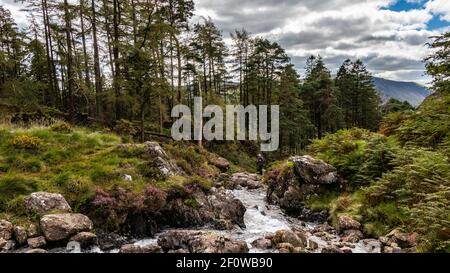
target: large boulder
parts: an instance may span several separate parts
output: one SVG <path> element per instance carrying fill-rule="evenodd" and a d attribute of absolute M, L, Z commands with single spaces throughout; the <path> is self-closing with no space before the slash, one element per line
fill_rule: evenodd
<path fill-rule="evenodd" d="M 257 174 L 249 173 L 244 173 L 246 172 L 243 173 L 234 173 L 230 179 L 227 185 L 227 188 L 232 189 L 234 189 L 239 186 L 242 187 L 249 189 L 255 189 L 263 187 Z"/>
<path fill-rule="evenodd" d="M 13 224 L 5 220 L 0 220 L 0 239 L 9 240 L 13 237 L 14 231 Z"/>
<path fill-rule="evenodd" d="M 278 230 L 272 238 L 272 244 L 275 245 L 284 244 L 288 244 L 292 245 L 293 248 L 298 247 L 306 247 L 307 243 L 307 238 L 305 234 L 301 231 L 287 230 Z"/>
<path fill-rule="evenodd" d="M 58 241 L 67 239 L 71 236 L 79 232 L 92 230 L 93 224 L 91 220 L 86 216 L 81 214 L 71 213 L 66 213 L 64 214 L 56 214 L 46 215 L 41 218 L 40 222 L 42 230 L 47 241 Z"/>
<path fill-rule="evenodd" d="M 296 156 L 289 159 L 294 165 L 294 170 L 303 183 L 310 184 L 332 184 L 337 182 L 338 180 L 337 172 L 335 168 L 321 160 L 316 159 L 308 155 L 303 156 Z"/>
<path fill-rule="evenodd" d="M 97 237 L 94 233 L 90 232 L 81 232 L 71 237 L 69 240 L 70 241 L 78 242 L 80 244 L 81 248 L 86 248 L 97 243 Z"/>
<path fill-rule="evenodd" d="M 216 167 L 222 171 L 225 171 L 229 169 L 230 165 L 229 161 L 224 158 L 220 157 L 218 157 L 210 160 L 211 163 Z"/>
<path fill-rule="evenodd" d="M 162 253 L 162 249 L 161 247 L 157 245 L 153 245 L 141 246 L 133 244 L 127 244 L 122 246 L 119 252 L 122 253 Z"/>
<path fill-rule="evenodd" d="M 403 248 L 408 248 L 415 247 L 417 244 L 418 233 L 405 233 L 398 229 L 395 229 L 385 236 L 392 242 L 395 243 L 400 247 Z"/>
<path fill-rule="evenodd" d="M 266 176 L 267 186 L 267 199 L 269 202 L 278 203 L 282 209 L 289 214 L 310 221 L 314 221 L 317 215 L 304 210 L 304 201 L 330 187 L 333 187 L 338 184 L 339 179 L 335 168 L 321 160 L 316 159 L 307 155 L 305 156 L 297 156 L 291 157 L 287 163 L 277 168 L 274 168 L 267 172 Z"/>
<path fill-rule="evenodd" d="M 238 240 L 230 238 L 230 237 L 212 232 L 197 231 L 189 230 L 172 230 L 161 235 L 158 239 L 158 245 L 166 252 L 173 250 L 185 249 L 192 253 L 247 253 L 249 250 L 245 241 Z"/>
<path fill-rule="evenodd" d="M 65 199 L 61 194 L 44 192 L 35 192 L 25 198 L 24 202 L 27 209 L 34 211 L 42 215 L 47 213 L 54 212 L 71 212 L 72 210 L 70 206 Z"/>
<path fill-rule="evenodd" d="M 192 194 L 189 199 L 179 198 L 175 198 L 168 201 L 166 205 L 161 211 L 160 223 L 169 226 L 183 228 L 209 225 L 222 230 L 232 229 L 238 226 L 244 229 L 244 216 L 246 209 L 242 202 L 225 191 L 216 190 L 206 195 L 203 191 L 199 190 Z"/>
<path fill-rule="evenodd" d="M 341 215 L 337 217 L 337 228 L 339 232 L 343 232 L 346 230 L 358 230 L 361 228 L 361 224 L 357 221 L 350 217 L 345 215 Z"/>

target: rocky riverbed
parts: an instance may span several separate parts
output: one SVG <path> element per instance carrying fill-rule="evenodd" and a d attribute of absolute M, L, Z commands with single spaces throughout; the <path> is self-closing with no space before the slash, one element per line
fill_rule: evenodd
<path fill-rule="evenodd" d="M 150 253 L 174 252 L 181 253 L 253 253 L 268 252 L 291 253 L 353 253 L 410 252 L 415 242 L 414 234 L 407 234 L 394 230 L 386 236 L 377 239 L 365 238 L 361 224 L 348 216 L 338 216 L 334 228 L 327 223 L 327 212 L 312 212 L 302 206 L 301 201 L 306 195 L 318 192 L 323 187 L 333 186 L 340 181 L 335 170 L 332 166 L 308 156 L 291 158 L 291 163 L 294 171 L 285 176 L 284 180 L 280 181 L 270 174 L 267 183 L 262 183 L 260 175 L 249 173 L 222 174 L 214 180 L 214 186 L 207 191 L 196 187 L 188 188 L 191 199 L 181 198 L 179 191 L 165 192 L 155 188 L 148 189 L 143 199 L 123 190 L 113 194 L 101 191 L 96 196 L 86 215 L 75 213 L 62 195 L 54 193 L 40 192 L 33 193 L 24 199 L 24 206 L 39 217 L 39 223 L 26 226 L 15 225 L 5 220 L 0 220 L 0 252 L 44 253 L 49 252 L 93 252 Z M 157 162 L 156 168 L 168 177 L 181 172 L 157 143 L 147 143 L 142 146 L 146 148 L 147 154 Z M 102 227 L 109 219 L 114 219 L 120 226 L 118 234 L 105 231 Z M 223 158 L 215 164 L 226 170 L 226 163 Z"/>

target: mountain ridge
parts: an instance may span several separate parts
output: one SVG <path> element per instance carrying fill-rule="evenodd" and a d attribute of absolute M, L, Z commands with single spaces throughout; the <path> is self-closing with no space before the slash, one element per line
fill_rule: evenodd
<path fill-rule="evenodd" d="M 414 82 L 398 81 L 386 79 L 378 77 L 373 77 L 373 82 L 383 101 L 384 102 L 392 98 L 396 99 L 402 102 L 406 101 L 415 107 L 419 106 L 428 96 L 432 94 L 432 91 Z"/>

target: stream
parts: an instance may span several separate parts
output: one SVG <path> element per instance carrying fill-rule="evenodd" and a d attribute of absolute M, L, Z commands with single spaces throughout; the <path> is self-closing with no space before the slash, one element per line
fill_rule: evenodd
<path fill-rule="evenodd" d="M 279 230 L 284 230 L 297 227 L 307 231 L 308 237 L 308 247 L 313 240 L 318 245 L 318 249 L 308 251 L 313 252 L 320 253 L 323 248 L 330 246 L 334 243 L 339 243 L 340 237 L 335 234 L 325 240 L 313 235 L 313 229 L 319 224 L 304 222 L 295 218 L 285 215 L 277 205 L 268 205 L 265 200 L 266 193 L 264 189 L 250 190 L 243 188 L 231 191 L 235 198 L 239 199 L 243 203 L 246 208 L 246 212 L 244 216 L 244 221 L 246 228 L 240 230 L 240 228 L 228 231 L 221 231 L 206 229 L 206 231 L 213 231 L 217 233 L 226 235 L 236 239 L 242 240 L 246 242 L 249 248 L 249 253 L 260 253 L 275 252 L 278 250 L 272 249 L 264 250 L 253 247 L 251 243 L 257 239 L 263 238 L 267 235 L 272 234 Z M 102 251 L 97 245 L 88 250 L 81 251 L 80 247 L 74 242 L 70 242 L 65 249 L 61 248 L 52 250 L 51 252 L 69 252 L 74 253 L 87 252 L 102 253 Z M 159 235 L 165 233 L 163 232 L 153 238 L 149 238 L 135 241 L 131 243 L 141 246 L 156 245 L 157 241 Z M 370 252 L 365 246 L 361 240 L 360 242 L 350 245 L 352 253 L 365 253 Z M 118 253 L 120 249 L 114 249 L 107 252 L 114 253 Z"/>

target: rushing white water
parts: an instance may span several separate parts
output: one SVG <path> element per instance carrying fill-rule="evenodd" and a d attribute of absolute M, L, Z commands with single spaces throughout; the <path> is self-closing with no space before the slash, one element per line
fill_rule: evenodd
<path fill-rule="evenodd" d="M 259 239 L 280 230 L 287 230 L 296 227 L 300 227 L 307 232 L 311 232 L 317 224 L 304 222 L 298 219 L 286 215 L 278 206 L 266 204 L 265 196 L 266 194 L 264 189 L 249 190 L 242 188 L 230 192 L 233 196 L 241 201 L 246 208 L 244 218 L 245 228 L 239 228 L 228 231 L 207 230 L 229 236 L 235 239 L 244 240 L 247 244 L 251 253 L 273 252 L 277 251 L 273 249 L 265 250 L 254 248 L 251 244 L 254 240 Z M 314 252 L 320 252 L 322 248 L 339 242 L 340 238 L 336 235 L 332 235 L 332 237 L 326 240 L 310 234 L 307 241 L 313 241 L 317 243 L 318 247 Z M 65 248 L 55 249 L 51 252 L 65 252 L 78 253 L 81 251 L 78 245 L 72 242 Z M 134 244 L 140 246 L 157 245 L 158 234 L 155 238 L 151 238 L 135 241 Z M 368 252 L 363 243 L 362 242 L 352 245 L 352 252 L 357 253 L 363 253 Z M 100 253 L 104 252 L 97 246 L 95 246 L 85 252 L 93 252 Z M 119 249 L 114 249 L 107 252 L 115 253 L 119 252 Z"/>

